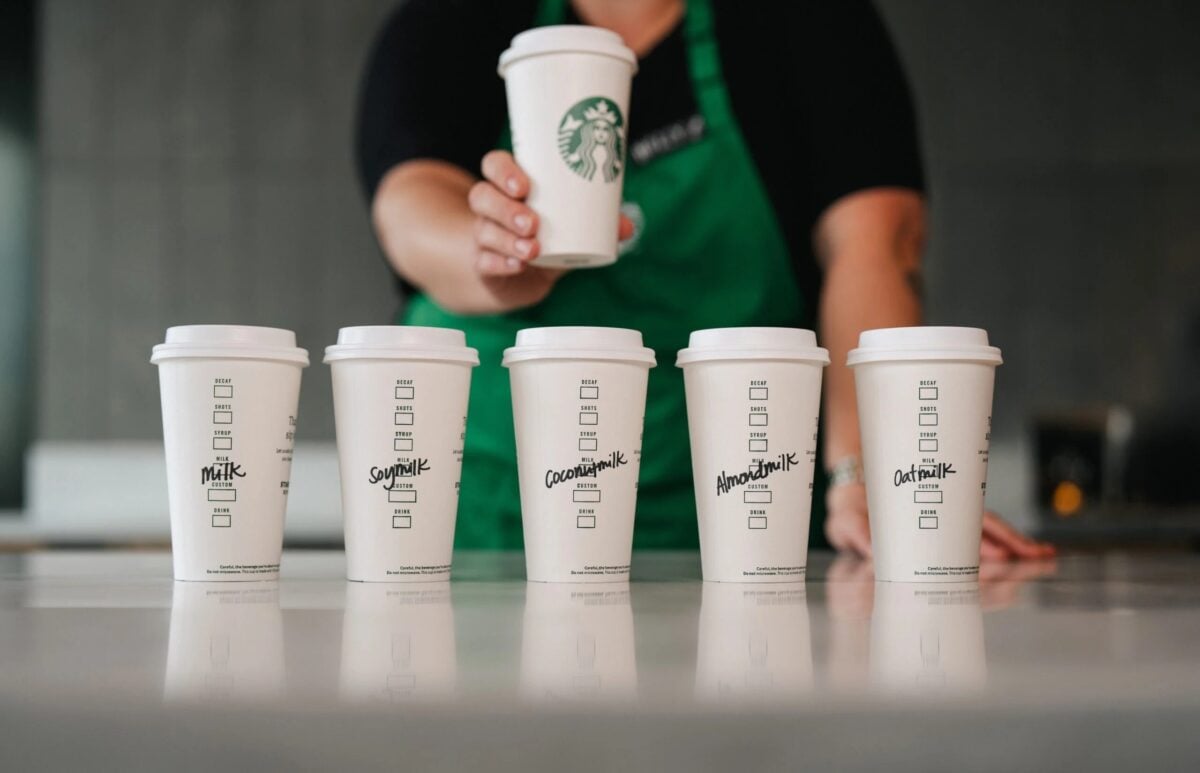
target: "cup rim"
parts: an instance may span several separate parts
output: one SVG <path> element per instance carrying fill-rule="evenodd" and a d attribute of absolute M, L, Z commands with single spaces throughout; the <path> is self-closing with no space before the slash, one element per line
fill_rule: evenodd
<path fill-rule="evenodd" d="M 628 65 L 632 75 L 637 73 L 638 67 L 636 55 L 616 33 L 589 25 L 575 25 L 553 25 L 530 28 L 513 37 L 509 47 L 500 55 L 497 65 L 497 71 L 501 78 L 505 78 L 507 69 L 519 61 L 533 57 L 553 54 L 572 53 L 592 54 L 618 60 Z M 571 36 L 572 40 L 552 39 L 553 32 L 558 32 L 562 36 Z M 579 31 L 591 39 L 580 39 Z"/>
<path fill-rule="evenodd" d="M 656 367 L 656 360 L 653 350 L 646 348 L 640 350 L 604 349 L 566 349 L 531 347 L 513 347 L 504 350 L 501 366 L 506 367 L 519 363 L 536 360 L 578 360 L 624 362 L 652 367 Z"/>
<path fill-rule="evenodd" d="M 818 347 L 814 350 L 752 349 L 682 349 L 677 355 L 676 366 L 682 368 L 687 366 L 706 362 L 727 361 L 763 361 L 794 362 L 817 365 L 823 368 L 832 362 L 826 349 Z"/>
<path fill-rule="evenodd" d="M 997 365 L 1003 362 L 1000 349 L 990 344 L 986 330 L 977 327 L 937 325 L 933 326 L 905 326 L 865 330 L 860 334 L 858 346 L 847 353 L 847 365 L 851 367 L 876 362 L 901 361 L 958 361 Z"/>
<path fill-rule="evenodd" d="M 915 362 L 919 361 L 962 362 L 998 366 L 1003 363 L 1000 349 L 993 346 L 979 347 L 924 349 L 869 349 L 857 348 L 850 351 L 847 356 L 847 366 L 853 368 L 861 365 L 894 362 Z"/>
<path fill-rule="evenodd" d="M 475 366 L 479 366 L 480 362 L 477 349 L 470 347 L 411 347 L 355 345 L 335 344 L 326 347 L 323 362 L 327 364 L 350 360 L 407 361 L 447 362 Z"/>
<path fill-rule="evenodd" d="M 185 344 L 169 344 L 164 343 L 153 346 L 150 364 L 159 365 L 168 360 L 185 359 L 241 359 L 280 362 L 307 367 L 310 363 L 308 352 L 301 348 L 284 348 L 229 344 L 220 346 Z"/>

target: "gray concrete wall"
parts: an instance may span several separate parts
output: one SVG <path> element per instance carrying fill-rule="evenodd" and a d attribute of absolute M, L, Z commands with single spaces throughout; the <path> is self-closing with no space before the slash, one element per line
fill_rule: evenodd
<path fill-rule="evenodd" d="M 394 307 L 391 285 L 374 249 L 350 165 L 350 121 L 360 61 L 391 0 L 45 0 L 42 15 L 42 264 L 38 436 L 47 439 L 156 438 L 159 428 L 155 373 L 145 360 L 168 323 L 234 321 L 292 327 L 315 354 L 342 324 L 386 321 Z M 910 72 L 918 102 L 934 199 L 927 277 L 931 321 L 985 325 L 1005 352 L 995 407 L 998 454 L 1020 476 L 1029 416 L 1037 411 L 1091 401 L 1122 401 L 1138 407 L 1195 401 L 1195 388 L 1179 374 L 1196 373 L 1200 281 L 1200 143 L 1200 4 L 1187 1 L 881 0 L 881 6 Z M 328 378 L 319 366 L 305 380 L 300 437 L 332 437 Z"/>
<path fill-rule="evenodd" d="M 388 273 L 376 253 L 351 165 L 351 127 L 357 80 L 370 39 L 392 2 L 381 0 L 46 0 L 42 5 L 41 92 L 42 160 L 40 344 L 37 434 L 42 439 L 148 439 L 160 436 L 156 374 L 147 357 L 168 324 L 220 321 L 291 327 L 315 356 L 343 324 L 386 322 L 396 306 Z M 333 437 L 329 380 L 319 364 L 303 382 L 301 437 Z"/>
<path fill-rule="evenodd" d="M 1200 65 L 1200 4 L 1178 0 L 1123 0 L 990 1 L 883 0 L 879 3 L 904 58 L 916 93 L 933 196 L 933 231 L 927 258 L 930 319 L 934 322 L 979 324 L 991 330 L 1007 361 L 998 373 L 996 416 L 998 440 L 1011 443 L 1022 437 L 1032 413 L 1091 402 L 1121 401 L 1144 413 L 1196 404 L 1200 392 L 1186 375 L 1200 375 Z"/>

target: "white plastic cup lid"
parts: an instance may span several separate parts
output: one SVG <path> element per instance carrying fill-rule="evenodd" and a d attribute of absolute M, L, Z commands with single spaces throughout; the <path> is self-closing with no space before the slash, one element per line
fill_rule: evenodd
<path fill-rule="evenodd" d="M 456 329 L 432 327 L 391 325 L 346 327 L 339 330 L 337 344 L 325 348 L 324 363 L 350 359 L 394 359 L 456 362 L 473 365 L 479 365 L 478 351 L 467 346 L 465 332 Z"/>
<path fill-rule="evenodd" d="M 515 344 L 504 351 L 502 364 L 507 367 L 513 363 L 536 359 L 576 359 L 622 361 L 644 364 L 653 367 L 656 363 L 654 351 L 644 346 L 641 333 L 637 330 L 603 327 L 561 326 L 554 327 L 529 328 L 518 331 Z"/>
<path fill-rule="evenodd" d="M 167 329 L 164 343 L 153 346 L 151 362 L 156 365 L 165 360 L 180 358 L 219 358 L 275 360 L 307 366 L 309 362 L 307 351 L 296 346 L 296 338 L 293 331 L 278 328 L 234 325 L 189 325 L 171 327 Z"/>
<path fill-rule="evenodd" d="M 560 53 L 588 53 L 611 57 L 627 63 L 631 68 L 631 74 L 637 72 L 637 60 L 633 51 L 627 47 L 617 33 L 603 28 L 585 25 L 553 25 L 531 29 L 518 34 L 512 40 L 509 48 L 500 55 L 497 72 L 503 77 L 507 68 L 519 60 L 535 56 Z"/>
<path fill-rule="evenodd" d="M 823 366 L 830 363 L 828 351 L 818 346 L 815 333 L 806 329 L 775 327 L 739 327 L 700 330 L 692 332 L 689 337 L 688 347 L 679 352 L 676 365 L 680 367 L 703 361 L 730 360 L 784 360 L 814 363 Z"/>
<path fill-rule="evenodd" d="M 1000 349 L 990 345 L 987 332 L 981 328 L 928 326 L 924 327 L 902 327 L 870 330 L 860 333 L 859 346 L 848 353 L 847 363 L 850 367 L 867 363 L 889 361 L 937 360 L 973 362 L 994 365 L 1002 364 Z"/>

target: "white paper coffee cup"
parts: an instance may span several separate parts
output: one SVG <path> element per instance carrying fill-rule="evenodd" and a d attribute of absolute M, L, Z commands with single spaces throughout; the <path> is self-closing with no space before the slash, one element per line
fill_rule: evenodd
<path fill-rule="evenodd" d="M 999 349 L 989 345 L 986 330 L 948 327 L 913 327 L 865 331 L 860 337 L 859 348 L 850 351 L 847 364 L 854 369 L 876 580 L 914 582 L 974 581 L 978 573 L 995 367 L 1002 362 Z"/>
<path fill-rule="evenodd" d="M 362 583 L 347 583 L 344 615 L 338 697 L 345 702 L 375 704 L 442 702 L 454 698 L 457 681 L 457 656 L 451 583 L 408 583 L 402 587 Z"/>
<path fill-rule="evenodd" d="M 643 346 L 641 334 L 635 330 L 595 327 L 551 327 L 519 330 L 515 346 L 504 351 L 503 366 L 510 368 L 527 575 L 532 582 L 610 582 L 628 580 L 649 368 L 656 364 L 653 351 Z"/>
<path fill-rule="evenodd" d="M 683 367 L 699 528 L 703 577 L 707 581 L 736 582 L 787 582 L 805 578 L 822 371 L 829 361 L 828 351 L 817 346 L 813 331 L 787 328 L 726 328 L 692 332 L 688 347 L 680 352 L 676 365 Z"/>
<path fill-rule="evenodd" d="M 632 77 L 637 68 L 636 58 L 615 32 L 579 24 L 536 28 L 517 35 L 499 60 L 499 72 L 506 82 L 509 118 L 515 159 L 532 181 L 527 203 L 539 216 L 538 238 L 541 250 L 533 265 L 578 268 L 608 265 L 617 260 L 619 211 L 627 152 L 629 95 Z"/>
<path fill-rule="evenodd" d="M 463 331 L 441 328 L 397 326 L 366 326 L 340 329 L 337 344 L 326 349 L 325 362 L 331 365 L 347 559 L 347 578 L 356 581 L 425 581 L 449 579 L 460 483 L 471 370 L 479 362 L 476 350 L 467 347 Z"/>
<path fill-rule="evenodd" d="M 798 582 L 789 584 L 739 585 L 706 583 L 703 588 L 699 627 L 696 678 L 696 697 L 702 701 L 723 704 L 766 704 L 797 699 L 811 693 L 813 686 L 812 647 L 805 584 Z"/>
<path fill-rule="evenodd" d="M 278 577 L 302 368 L 308 365 L 307 351 L 296 347 L 294 332 L 271 328 L 223 325 L 199 325 L 168 328 L 165 342 L 154 347 L 151 360 L 159 369 L 175 579 L 203 581 L 274 579 Z"/>
<path fill-rule="evenodd" d="M 633 617 L 628 583 L 597 585 L 527 583 L 522 632 L 519 693 L 523 699 L 533 702 L 566 703 L 624 703 L 636 699 L 638 683 Z"/>

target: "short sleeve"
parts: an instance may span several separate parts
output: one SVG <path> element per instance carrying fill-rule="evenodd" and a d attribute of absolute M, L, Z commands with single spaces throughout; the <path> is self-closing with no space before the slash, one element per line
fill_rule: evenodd
<path fill-rule="evenodd" d="M 533 12 L 526 1 L 495 3 L 484 0 L 406 0 L 388 17 L 370 52 L 360 90 L 356 134 L 356 160 L 361 184 L 369 200 L 388 171 L 400 163 L 419 158 L 441 159 L 477 173 L 481 157 L 496 145 L 506 116 L 504 84 L 496 72 L 497 59 L 515 33 L 531 24 Z"/>
<path fill-rule="evenodd" d="M 925 184 L 911 92 L 896 51 L 881 18 L 868 0 L 840 0 L 835 3 L 807 3 L 799 23 L 810 29 L 804 38 L 812 42 L 805 59 L 801 88 L 809 92 L 803 102 L 808 109 L 806 158 L 813 210 L 819 214 L 842 196 L 871 187 L 892 186 L 924 191 Z"/>

